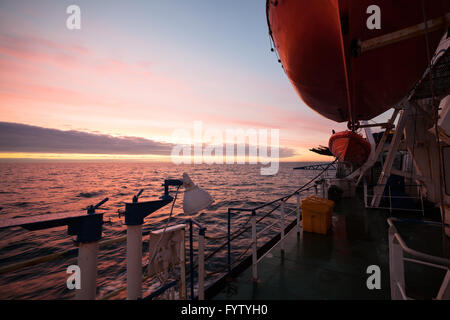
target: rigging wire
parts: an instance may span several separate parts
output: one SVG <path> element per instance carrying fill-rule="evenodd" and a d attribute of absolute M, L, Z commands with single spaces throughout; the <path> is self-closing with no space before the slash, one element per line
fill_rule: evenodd
<path fill-rule="evenodd" d="M 170 211 L 169 216 L 166 223 L 162 233 L 160 237 L 159 238 L 154 250 L 153 254 L 148 261 L 147 270 L 148 273 L 151 264 L 155 258 L 159 248 L 161 241 L 164 237 L 166 230 L 170 222 L 172 216 L 175 203 L 177 199 L 179 188 L 182 186 L 177 186 L 177 187 L 174 199 L 172 202 L 171 210 Z"/>
<path fill-rule="evenodd" d="M 435 95 L 434 88 L 433 75 L 431 63 L 431 59 L 429 39 L 429 32 L 424 0 L 422 0 L 422 12 L 424 21 L 425 29 L 426 50 L 427 54 L 429 75 L 430 86 L 431 96 L 431 105 L 433 109 L 434 113 L 434 122 L 436 141 L 438 149 L 439 169 L 440 196 L 441 217 L 443 224 L 445 221 L 445 210 L 444 201 L 443 186 L 442 168 L 443 162 L 441 149 L 441 145 L 438 126 L 439 112 L 439 107 L 435 105 Z M 444 229 L 441 230 L 444 232 Z"/>

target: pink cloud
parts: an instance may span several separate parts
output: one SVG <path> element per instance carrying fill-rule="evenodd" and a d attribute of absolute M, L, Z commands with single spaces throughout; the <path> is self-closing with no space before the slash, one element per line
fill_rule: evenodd
<path fill-rule="evenodd" d="M 80 43 L 62 43 L 34 36 L 6 36 L 0 34 L 0 109 L 3 116 L 14 115 L 15 119 L 3 119 L 6 121 L 15 120 L 22 114 L 23 122 L 40 124 L 56 128 L 63 126 L 63 122 L 71 121 L 74 126 L 84 125 L 86 114 L 90 115 L 91 130 L 100 128 L 109 132 L 117 129 L 118 133 L 127 134 L 131 132 L 149 130 L 153 133 L 170 135 L 174 128 L 181 126 L 191 126 L 194 120 L 201 120 L 208 124 L 223 127 L 265 128 L 282 128 L 282 140 L 294 146 L 309 147 L 327 142 L 332 123 L 311 112 L 299 101 L 299 110 L 287 110 L 274 105 L 243 101 L 241 96 L 227 95 L 217 97 L 206 92 L 203 79 L 195 83 L 190 83 L 177 73 L 177 68 L 157 72 L 154 64 L 149 61 L 131 61 L 118 57 L 113 53 L 101 53 Z M 222 85 L 225 80 L 218 78 L 207 80 Z M 255 79 L 258 87 L 262 80 Z M 18 107 L 22 112 L 15 112 Z M 304 144 L 305 139 L 310 143 Z"/>
<path fill-rule="evenodd" d="M 55 64 L 61 67 L 66 67 L 72 65 L 83 56 L 87 56 L 89 53 L 89 49 L 81 45 L 65 45 L 46 39 L 30 35 L 24 36 L 16 36 L 0 34 L 0 54 L 14 59 L 40 64 Z"/>

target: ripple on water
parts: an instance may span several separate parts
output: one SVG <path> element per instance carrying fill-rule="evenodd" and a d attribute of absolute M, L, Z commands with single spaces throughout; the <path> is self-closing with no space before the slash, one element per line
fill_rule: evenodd
<path fill-rule="evenodd" d="M 0 216 L 9 218 L 37 214 L 41 210 L 52 213 L 79 210 L 90 204 L 95 204 L 107 196 L 111 200 L 103 206 L 106 221 L 111 218 L 111 224 L 105 224 L 103 230 L 103 240 L 113 239 L 127 234 L 122 218 L 117 217 L 117 209 L 122 208 L 140 188 L 146 187 L 143 197 L 156 198 L 163 194 L 162 181 L 168 177 L 180 178 L 183 172 L 187 172 L 196 184 L 210 191 L 215 200 L 213 205 L 196 216 L 196 219 L 207 227 L 207 235 L 218 239 L 208 240 L 207 254 L 222 245 L 227 227 L 227 208 L 232 207 L 244 207 L 255 206 L 278 198 L 278 194 L 286 194 L 294 190 L 300 181 L 307 180 L 307 173 L 292 170 L 293 165 L 280 164 L 280 173 L 272 177 L 260 177 L 260 166 L 244 165 L 235 166 L 225 165 L 184 165 L 176 166 L 170 163 L 128 163 L 122 162 L 88 163 L 43 162 L 39 163 L 0 163 L 0 208 Z M 65 286 L 67 265 L 76 264 L 76 255 L 34 266 L 0 278 L 0 299 L 69 299 L 74 296 Z M 21 230 L 0 230 L 0 267 L 41 255 L 75 248 L 65 227 L 32 232 Z M 124 242 L 103 248 L 99 252 L 99 266 L 98 287 L 102 295 L 126 285 L 126 268 Z M 166 207 L 147 217 L 144 230 L 164 228 L 170 207 Z M 226 250 L 217 253 L 207 264 L 207 270 L 211 272 L 223 268 L 226 261 Z M 182 212 L 182 188 L 170 223 L 183 223 L 187 217 Z M 233 242 L 233 255 L 242 252 L 248 245 L 248 238 L 242 237 Z M 235 214 L 232 219 L 234 231 L 248 220 L 248 214 Z M 145 291 L 153 288 L 153 284 L 149 284 Z M 148 241 L 148 237 L 144 236 L 144 241 Z M 56 177 L 58 181 L 50 181 Z M 148 252 L 144 251 L 145 258 Z"/>

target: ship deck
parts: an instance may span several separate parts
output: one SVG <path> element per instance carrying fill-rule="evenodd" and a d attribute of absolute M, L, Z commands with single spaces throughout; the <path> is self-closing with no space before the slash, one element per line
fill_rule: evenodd
<path fill-rule="evenodd" d="M 388 227 L 387 220 L 390 212 L 365 208 L 360 198 L 343 200 L 335 205 L 332 228 L 328 235 L 315 234 L 301 231 L 299 235 L 294 227 L 285 239 L 285 250 L 283 255 L 279 244 L 258 263 L 258 281 L 253 283 L 251 266 L 229 282 L 213 299 L 221 300 L 278 299 L 282 300 L 305 299 L 390 299 Z M 429 299 L 435 297 L 445 274 L 443 270 L 433 269 L 429 267 L 405 262 L 405 274 L 407 295 L 414 298 Z M 413 223 L 401 223 L 398 228 L 409 247 L 431 254 L 442 256 L 448 238 L 442 236 L 440 227 L 420 225 Z M 380 267 L 381 275 L 381 289 L 368 290 L 366 283 L 369 276 L 366 272 L 369 265 L 376 265 Z M 406 217 L 403 213 L 396 217 Z"/>

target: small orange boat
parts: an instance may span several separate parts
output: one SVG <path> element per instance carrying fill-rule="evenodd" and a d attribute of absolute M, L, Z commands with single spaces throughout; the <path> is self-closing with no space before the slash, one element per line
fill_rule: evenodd
<path fill-rule="evenodd" d="M 349 163 L 355 166 L 359 166 L 365 163 L 370 155 L 371 149 L 370 143 L 366 140 L 359 134 L 355 132 L 351 131 L 344 131 L 333 134 L 330 138 L 329 143 L 329 148 L 332 153 L 340 162 L 344 162 Z"/>

